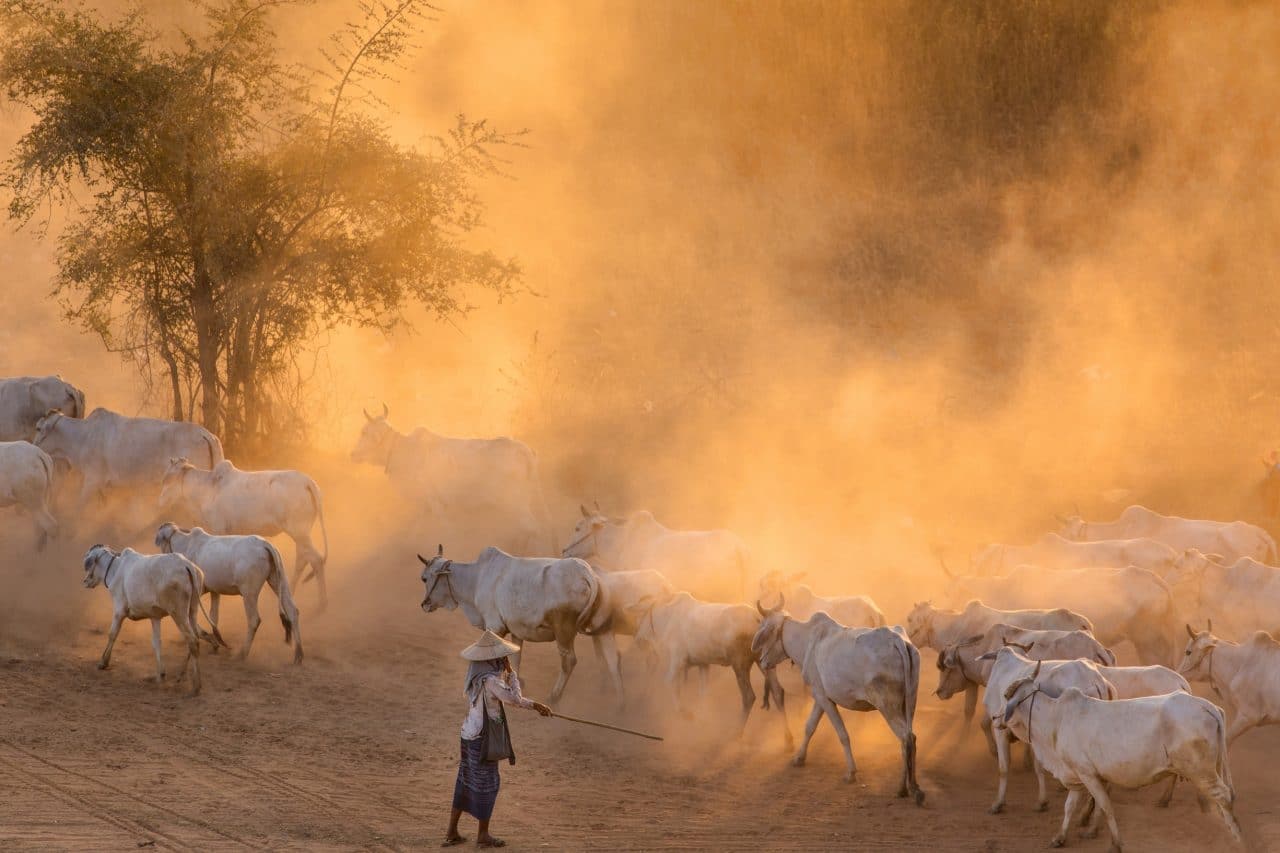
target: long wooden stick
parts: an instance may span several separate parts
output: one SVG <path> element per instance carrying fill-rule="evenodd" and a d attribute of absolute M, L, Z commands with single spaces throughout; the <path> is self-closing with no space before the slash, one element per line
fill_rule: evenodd
<path fill-rule="evenodd" d="M 554 711 L 551 716 L 569 721 L 598 727 L 645 738 L 657 741 L 664 741 L 662 737 L 599 722 L 574 717 L 563 714 Z"/>

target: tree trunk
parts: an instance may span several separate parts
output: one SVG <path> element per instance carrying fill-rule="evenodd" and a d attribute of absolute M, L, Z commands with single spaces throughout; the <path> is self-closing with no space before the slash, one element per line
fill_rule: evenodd
<path fill-rule="evenodd" d="M 219 325 L 214 302 L 212 282 L 201 257 L 197 255 L 195 262 L 195 284 L 192 302 L 194 324 L 197 336 L 198 367 L 201 381 L 202 411 L 202 422 L 206 429 L 218 436 L 222 435 L 223 413 L 218 359 L 219 341 Z"/>

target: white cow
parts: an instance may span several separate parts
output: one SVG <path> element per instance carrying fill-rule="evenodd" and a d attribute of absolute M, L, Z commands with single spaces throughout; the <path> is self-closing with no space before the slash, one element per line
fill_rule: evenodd
<path fill-rule="evenodd" d="M 666 602 L 678 592 L 662 573 L 651 570 L 636 571 L 598 572 L 599 580 L 606 593 L 606 600 L 609 606 L 612 632 L 616 635 L 636 636 L 639 625 L 639 619 L 651 604 Z"/>
<path fill-rule="evenodd" d="M 802 621 L 817 612 L 825 612 L 837 622 L 848 627 L 883 627 L 887 624 L 882 612 L 870 597 L 863 595 L 828 598 L 816 595 L 808 585 L 799 582 L 805 573 L 785 575 L 779 571 L 772 571 L 765 574 L 759 581 L 759 600 L 764 601 L 786 600 L 792 618 Z"/>
<path fill-rule="evenodd" d="M 176 554 L 144 555 L 128 548 L 118 553 L 102 545 L 93 545 L 84 558 L 84 587 L 91 589 L 101 584 L 107 588 L 113 600 L 113 615 L 107 642 L 98 667 L 102 670 L 108 668 L 113 647 L 124 619 L 136 620 L 151 619 L 152 642 L 157 664 L 157 682 L 165 678 L 161 649 L 161 619 L 167 615 L 172 619 L 187 641 L 188 653 L 178 680 L 183 679 L 190 664 L 193 678 L 193 695 L 199 694 L 201 687 L 198 639 L 204 639 L 216 645 L 227 646 L 211 622 L 212 633 L 205 632 L 198 624 L 198 613 L 202 612 L 203 574 L 197 566 L 185 557 Z"/>
<path fill-rule="evenodd" d="M 0 441 L 0 508 L 15 506 L 33 517 L 37 531 L 37 547 L 42 551 L 49 537 L 58 535 L 58 524 L 51 511 L 53 480 L 53 463 L 51 458 L 41 449 L 26 441 Z"/>
<path fill-rule="evenodd" d="M 979 598 L 996 607 L 1027 608 L 1063 606 L 1088 617 L 1100 642 L 1111 648 L 1128 639 L 1134 646 L 1142 662 L 1168 665 L 1173 662 L 1176 625 L 1175 607 L 1168 587 L 1155 573 L 1137 567 L 1119 568 L 1090 568 L 1056 571 L 1048 571 L 1032 566 L 1024 566 L 1003 577 L 952 577 L 948 599 L 956 602 Z"/>
<path fill-rule="evenodd" d="M 981 635 L 976 635 L 946 647 L 939 652 L 937 662 L 939 680 L 936 695 L 945 700 L 972 684 L 983 686 L 987 685 L 994 662 L 992 654 L 1007 646 L 1016 648 L 1030 660 L 1068 660 L 1081 659 L 1105 666 L 1115 666 L 1115 655 L 1086 631 L 1028 630 L 999 622 Z"/>
<path fill-rule="evenodd" d="M 558 549 L 541 489 L 536 456 L 526 444 L 510 438 L 464 439 L 441 436 L 421 427 L 407 434 L 399 433 L 387 420 L 388 411 L 385 405 L 383 414 L 377 418 L 364 411 L 366 422 L 351 457 L 354 462 L 380 466 L 395 486 L 410 499 L 424 501 L 432 516 L 456 521 L 468 518 L 492 518 L 501 520 L 502 530 L 517 551 L 530 554 L 553 553 Z"/>
<path fill-rule="evenodd" d="M 655 651 L 661 662 L 667 683 L 678 705 L 683 701 L 679 685 L 689 669 L 725 666 L 733 670 L 742 699 L 741 730 L 745 728 L 756 696 L 749 677 L 753 665 L 759 666 L 765 678 L 763 707 L 767 709 L 772 695 L 781 716 L 787 747 L 794 742 L 786 721 L 784 692 L 773 668 L 760 662 L 751 644 L 761 619 L 750 605 L 702 602 L 686 592 L 679 592 L 667 600 L 649 604 L 640 616 L 637 641 Z"/>
<path fill-rule="evenodd" d="M 155 489 L 163 480 L 173 457 L 186 457 L 206 462 L 212 467 L 223 460 L 222 446 L 218 439 L 199 425 L 148 418 L 131 418 L 99 408 L 83 419 L 70 418 L 54 411 L 39 420 L 34 443 L 56 460 L 65 458 L 83 477 L 79 506 L 82 510 L 92 498 L 114 488 Z"/>
<path fill-rule="evenodd" d="M 1061 532 L 1064 537 L 1077 541 L 1093 541 L 1105 539 L 1148 538 L 1163 542 L 1178 551 L 1195 548 L 1202 552 L 1222 555 L 1225 561 L 1232 562 L 1245 557 L 1273 563 L 1279 562 L 1274 538 L 1262 528 L 1242 521 L 1226 522 L 1166 516 L 1134 504 L 1125 509 L 1117 520 L 1112 522 L 1087 522 L 1078 515 L 1060 519 L 1063 523 Z"/>
<path fill-rule="evenodd" d="M 191 514 L 212 533 L 269 536 L 285 533 L 294 541 L 296 553 L 292 584 L 295 588 L 314 577 L 318 584 L 321 610 L 328 606 L 325 573 L 328 545 L 320 490 L 312 478 L 295 470 L 242 471 L 226 459 L 210 470 L 197 469 L 187 458 L 172 458 L 163 480 L 159 501 L 160 511 Z M 317 550 L 311 538 L 311 532 L 318 522 L 325 551 Z M 305 579 L 301 576 L 308 565 L 311 570 Z"/>
<path fill-rule="evenodd" d="M 1251 558 L 1243 558 L 1230 565 L 1223 565 L 1193 550 L 1166 578 L 1183 621 L 1201 625 L 1206 619 L 1217 623 L 1219 636 L 1240 640 L 1247 638 L 1259 630 L 1280 633 L 1280 569 L 1259 562 Z"/>
<path fill-rule="evenodd" d="M 1017 725 L 1010 726 L 1004 718 L 1005 696 L 1010 686 L 1038 676 L 1048 695 L 1058 695 L 1067 688 L 1073 687 L 1105 699 L 1115 699 L 1115 688 L 1104 678 L 1095 662 L 1083 660 L 1033 660 L 1012 647 L 1003 647 L 985 655 L 991 665 L 984 700 L 985 717 L 995 741 L 999 779 L 997 797 L 988 811 L 992 814 L 1001 813 L 1005 808 L 1010 760 L 1010 741 L 1012 736 L 1030 745 L 1026 729 Z M 1048 809 L 1048 796 L 1044 769 L 1031 748 L 1038 785 L 1038 812 Z"/>
<path fill-rule="evenodd" d="M 294 644 L 294 664 L 301 663 L 303 656 L 299 627 L 299 614 L 292 597 L 279 552 L 269 541 L 256 535 L 211 535 L 199 527 L 184 531 L 172 523 L 163 523 L 156 532 L 155 543 L 163 552 L 181 554 L 200 566 L 204 574 L 204 585 L 211 598 L 210 621 L 216 627 L 218 623 L 220 597 L 224 595 L 242 596 L 247 626 L 247 636 L 239 657 L 247 657 L 261 621 L 258 608 L 258 598 L 264 584 L 269 585 L 278 598 L 279 613 L 285 634 L 285 642 Z"/>
<path fill-rule="evenodd" d="M 1149 538 L 1139 538 L 1089 541 L 1074 541 L 1049 532 L 1035 543 L 1028 546 L 992 544 L 979 551 L 973 561 L 973 574 L 980 576 L 1002 575 L 1020 565 L 1034 565 L 1052 569 L 1063 569 L 1097 567 L 1123 567 L 1135 565 L 1163 575 L 1172 567 L 1180 552 L 1166 544 Z"/>
<path fill-rule="evenodd" d="M 35 435 L 38 421 L 52 411 L 56 410 L 69 417 L 82 418 L 85 414 L 84 394 L 78 389 L 58 376 L 22 377 L 0 379 L 0 441 L 31 441 Z"/>
<path fill-rule="evenodd" d="M 577 634 L 599 635 L 619 701 L 624 697 L 615 640 L 610 629 L 608 596 L 595 571 L 584 560 L 570 559 L 514 557 L 493 546 L 483 550 L 475 562 L 467 563 L 444 559 L 442 545 L 431 560 L 418 556 L 424 567 L 421 576 L 426 592 L 421 607 L 428 614 L 441 607 L 450 610 L 460 608 L 473 626 L 507 636 L 520 646 L 525 642 L 556 642 L 562 667 L 549 699 L 552 704 L 559 700 L 576 665 L 575 642 Z"/>
<path fill-rule="evenodd" d="M 1190 639 L 1178 671 L 1194 680 L 1206 682 L 1221 699 L 1230 721 L 1226 736 L 1228 746 L 1246 731 L 1256 726 L 1280 723 L 1280 645 L 1269 632 L 1257 631 L 1247 642 L 1235 643 L 1214 635 L 1211 623 L 1209 631 L 1196 632 L 1188 625 L 1186 629 Z"/>
<path fill-rule="evenodd" d="M 746 546 L 736 535 L 726 530 L 692 531 L 671 530 L 658 522 L 648 510 L 635 512 L 625 518 L 611 518 L 580 505 L 582 517 L 574 529 L 570 543 L 563 551 L 564 556 L 585 559 L 605 570 L 656 570 L 665 575 L 675 586 L 705 600 L 740 601 L 746 592 L 748 560 Z"/>
<path fill-rule="evenodd" d="M 803 623 L 791 618 L 781 606 L 767 611 L 757 602 L 763 620 L 750 645 L 764 667 L 773 668 L 787 659 L 799 664 L 815 702 L 806 724 L 803 740 L 791 763 L 801 767 L 806 761 L 808 746 L 824 713 L 835 729 L 845 753 L 847 769 L 844 780 L 851 783 L 857 774 L 848 735 L 838 707 L 858 711 L 878 710 L 901 744 L 903 769 L 898 797 L 914 796 L 918 806 L 926 799 L 916 780 L 916 738 L 913 727 L 919 683 L 919 653 L 900 628 L 847 628 L 820 611 Z"/>
<path fill-rule="evenodd" d="M 978 600 L 971 600 L 960 611 L 937 608 L 927 601 L 916 603 L 908 615 L 906 625 L 909 638 L 919 648 L 929 647 L 939 651 L 972 636 L 984 634 L 992 625 L 1003 623 L 1025 629 L 1079 631 L 1093 632 L 1092 623 L 1082 615 L 1062 608 L 1005 610 L 989 607 Z M 979 690 L 976 684 L 971 684 L 966 690 L 964 717 L 966 724 L 974 716 Z"/>
<path fill-rule="evenodd" d="M 1034 675 L 1011 683 L 1004 693 L 1007 701 L 1003 714 L 1005 724 L 1029 740 L 1040 763 L 1068 788 L 1061 829 L 1051 842 L 1054 847 L 1065 845 L 1067 832 L 1087 793 L 1106 817 L 1114 852 L 1123 848 L 1109 787 L 1140 788 L 1169 777 L 1183 778 L 1195 786 L 1201 797 L 1213 801 L 1236 842 L 1243 840 L 1233 811 L 1234 793 L 1227 757 L 1226 728 L 1222 709 L 1203 699 L 1182 692 L 1134 699 L 1099 700 L 1072 686 L 1055 698 Z"/>

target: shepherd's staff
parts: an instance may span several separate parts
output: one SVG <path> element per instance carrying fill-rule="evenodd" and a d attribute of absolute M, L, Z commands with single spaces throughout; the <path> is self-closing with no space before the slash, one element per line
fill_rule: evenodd
<path fill-rule="evenodd" d="M 569 721 L 598 727 L 610 730 L 633 735 L 657 741 L 664 741 L 662 737 L 599 722 L 574 717 L 552 711 L 551 716 Z"/>

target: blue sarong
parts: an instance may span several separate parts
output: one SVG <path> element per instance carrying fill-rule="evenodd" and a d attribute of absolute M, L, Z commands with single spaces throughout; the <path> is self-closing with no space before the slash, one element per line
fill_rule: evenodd
<path fill-rule="evenodd" d="M 498 762 L 484 761 L 482 757 L 483 737 L 478 737 L 471 740 L 460 739 L 460 760 L 453 801 L 453 808 L 461 810 L 479 820 L 489 820 L 494 808 L 500 785 Z"/>

